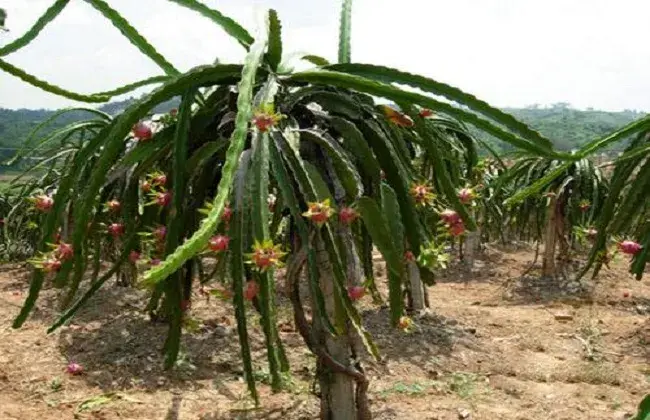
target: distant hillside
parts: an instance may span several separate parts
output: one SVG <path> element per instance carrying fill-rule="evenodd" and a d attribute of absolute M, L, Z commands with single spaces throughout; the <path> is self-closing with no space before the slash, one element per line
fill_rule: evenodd
<path fill-rule="evenodd" d="M 4 162 L 13 156 L 18 149 L 22 146 L 29 136 L 32 131 L 41 123 L 54 116 L 57 111 L 46 110 L 42 109 L 38 110 L 24 109 L 13 110 L 0 108 L 0 162 Z M 52 124 L 48 124 L 49 130 L 39 131 L 39 137 L 51 132 L 72 122 L 78 121 L 93 115 L 83 111 L 66 112 L 58 117 Z M 116 115 L 125 109 L 134 99 L 130 98 L 125 100 L 108 103 L 99 107 L 100 110 L 112 115 Z M 158 105 L 153 112 L 165 112 L 174 107 L 177 101 L 172 100 L 168 102 Z M 0 171 L 7 168 L 0 167 Z"/>
<path fill-rule="evenodd" d="M 581 146 L 588 141 L 605 135 L 641 117 L 646 114 L 635 111 L 611 112 L 592 110 L 583 111 L 570 108 L 568 104 L 560 103 L 548 107 L 532 106 L 525 108 L 508 108 L 504 109 L 554 141 L 557 148 L 567 150 Z M 0 109 L 0 157 L 3 161 L 12 156 L 23 143 L 37 125 L 53 115 L 56 111 L 22 109 L 16 110 Z M 112 115 L 119 113 L 132 102 L 132 98 L 126 100 L 102 105 L 100 109 Z M 88 115 L 84 112 L 66 113 L 57 120 L 52 129 L 63 126 L 71 122 L 84 118 Z M 174 107 L 177 101 L 174 100 L 156 107 L 155 112 L 165 112 Z M 507 146 L 495 141 L 491 141 L 499 151 L 509 150 Z M 619 145 L 614 150 L 619 150 L 623 147 Z"/>
<path fill-rule="evenodd" d="M 601 137 L 626 125 L 633 121 L 647 115 L 642 112 L 628 110 L 620 112 L 609 112 L 590 109 L 583 111 L 570 108 L 568 104 L 560 103 L 549 107 L 507 108 L 503 110 L 512 114 L 517 118 L 537 130 L 545 136 L 553 140 L 557 148 L 567 150 L 578 147 L 591 140 Z"/>

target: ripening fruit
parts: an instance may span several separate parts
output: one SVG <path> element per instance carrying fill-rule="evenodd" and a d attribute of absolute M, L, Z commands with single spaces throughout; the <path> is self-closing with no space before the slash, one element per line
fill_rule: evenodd
<path fill-rule="evenodd" d="M 449 225 L 454 225 L 461 221 L 460 217 L 456 211 L 450 209 L 446 209 L 439 213 L 439 216 L 443 222 Z"/>
<path fill-rule="evenodd" d="M 434 197 L 431 187 L 425 184 L 413 184 L 410 190 L 410 193 L 417 205 L 426 205 L 432 201 Z"/>
<path fill-rule="evenodd" d="M 145 180 L 145 181 L 142 182 L 141 187 L 141 191 L 145 193 L 146 193 L 150 192 L 152 187 L 150 182 Z"/>
<path fill-rule="evenodd" d="M 54 201 L 52 197 L 45 195 L 40 195 L 36 197 L 35 196 L 34 202 L 35 208 L 40 211 L 45 213 L 50 211 L 54 205 Z"/>
<path fill-rule="evenodd" d="M 404 256 L 404 260 L 408 262 L 410 262 L 415 261 L 415 257 L 412 251 L 409 250 L 405 252 Z"/>
<path fill-rule="evenodd" d="M 253 123 L 260 132 L 267 132 L 275 123 L 273 119 L 270 115 L 258 114 L 260 115 L 256 115 L 253 119 Z"/>
<path fill-rule="evenodd" d="M 398 325 L 400 329 L 405 330 L 409 329 L 413 324 L 413 323 L 412 319 L 406 316 L 401 316 L 403 317 L 400 317 Z"/>
<path fill-rule="evenodd" d="M 403 127 L 412 127 L 414 124 L 410 117 L 395 109 L 387 105 L 383 105 L 382 109 L 383 109 L 384 114 L 388 119 L 390 121 L 394 124 Z"/>
<path fill-rule="evenodd" d="M 221 252 L 227 250 L 229 245 L 230 237 L 222 235 L 217 235 L 212 237 L 209 241 L 208 245 L 209 249 L 215 252 Z"/>
<path fill-rule="evenodd" d="M 143 141 L 148 140 L 152 138 L 153 134 L 151 127 L 147 124 L 143 122 L 138 122 L 133 126 L 132 131 L 134 138 L 139 141 Z"/>
<path fill-rule="evenodd" d="M 72 259 L 73 255 L 73 248 L 71 244 L 63 243 L 65 242 L 60 242 L 55 250 L 54 254 L 56 258 L 62 261 L 66 261 Z"/>
<path fill-rule="evenodd" d="M 252 122 L 259 131 L 263 133 L 267 131 L 278 123 L 283 117 L 282 115 L 274 112 L 273 104 L 264 104 L 260 109 L 255 112 Z"/>
<path fill-rule="evenodd" d="M 361 286 L 349 286 L 348 289 L 348 295 L 352 301 L 356 301 L 362 298 L 365 294 L 365 287 Z"/>
<path fill-rule="evenodd" d="M 358 217 L 359 216 L 358 212 L 354 209 L 350 207 L 344 207 L 340 210 L 339 215 L 339 221 L 344 224 L 350 224 L 354 222 Z"/>
<path fill-rule="evenodd" d="M 167 191 L 163 192 L 160 192 L 156 193 L 155 200 L 156 204 L 160 206 L 160 207 L 164 207 L 168 206 L 171 202 L 172 196 L 171 192 Z"/>
<path fill-rule="evenodd" d="M 122 236 L 124 234 L 125 228 L 123 224 L 119 223 L 113 223 L 108 226 L 108 233 L 115 238 Z"/>
<path fill-rule="evenodd" d="M 253 263 L 262 271 L 264 271 L 271 267 L 273 263 L 271 254 L 261 251 L 253 254 L 252 259 Z"/>
<path fill-rule="evenodd" d="M 114 199 L 109 201 L 106 204 L 106 208 L 111 212 L 116 213 L 120 211 L 121 207 L 121 203 L 117 200 Z"/>
<path fill-rule="evenodd" d="M 419 112 L 419 114 L 421 117 L 426 118 L 431 116 L 434 114 L 433 111 L 427 108 L 422 108 Z"/>
<path fill-rule="evenodd" d="M 467 204 L 471 203 L 474 199 L 475 195 L 474 191 L 470 188 L 464 188 L 459 191 L 458 196 L 458 197 L 463 204 Z"/>
<path fill-rule="evenodd" d="M 244 290 L 244 298 L 247 300 L 252 301 L 257 295 L 259 291 L 259 286 L 257 282 L 251 280 L 246 283 L 246 286 Z"/>
<path fill-rule="evenodd" d="M 70 362 L 66 367 L 66 373 L 67 373 L 74 376 L 82 374 L 84 369 L 83 368 L 80 364 L 74 362 Z"/>
<path fill-rule="evenodd" d="M 311 220 L 315 224 L 320 227 L 334 214 L 334 210 L 331 208 L 329 199 L 327 199 L 322 202 L 318 202 L 308 203 L 308 211 L 302 214 L 303 216 Z"/>
<path fill-rule="evenodd" d="M 221 218 L 221 220 L 227 223 L 230 221 L 233 212 L 231 207 L 228 205 L 227 204 L 224 208 Z"/>
<path fill-rule="evenodd" d="M 276 245 L 270 240 L 262 242 L 255 240 L 252 253 L 246 255 L 248 259 L 247 263 L 254 265 L 257 270 L 264 272 L 273 267 L 280 267 L 282 264 L 280 259 L 287 254 L 282 251 L 280 245 Z"/>
<path fill-rule="evenodd" d="M 129 261 L 133 264 L 137 264 L 141 256 L 140 252 L 139 252 L 135 250 L 131 250 L 129 254 Z"/>
<path fill-rule="evenodd" d="M 60 269 L 62 265 L 61 261 L 55 258 L 49 258 L 42 262 L 42 268 L 45 273 L 49 273 L 58 272 Z"/>
<path fill-rule="evenodd" d="M 167 182 L 167 176 L 164 174 L 159 174 L 154 177 L 153 177 L 152 181 L 155 186 L 165 186 Z"/>
<path fill-rule="evenodd" d="M 642 247 L 640 244 L 634 241 L 628 240 L 626 240 L 619 243 L 618 246 L 621 251 L 622 252 L 629 255 L 635 255 L 639 252 L 641 251 Z"/>
<path fill-rule="evenodd" d="M 464 225 L 462 221 L 461 221 L 449 226 L 449 233 L 453 236 L 458 236 L 462 235 L 465 231 Z"/>
<path fill-rule="evenodd" d="M 166 233 L 166 227 L 164 226 L 160 226 L 153 230 L 152 234 L 156 240 L 156 241 L 161 242 L 165 241 Z"/>

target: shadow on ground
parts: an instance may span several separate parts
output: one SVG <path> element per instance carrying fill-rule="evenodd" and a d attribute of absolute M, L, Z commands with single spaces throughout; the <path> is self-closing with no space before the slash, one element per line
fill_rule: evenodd
<path fill-rule="evenodd" d="M 455 320 L 447 319 L 441 316 L 430 313 L 415 318 L 416 327 L 412 332 L 406 333 L 401 330 L 390 325 L 390 315 L 388 307 L 366 311 L 362 314 L 364 321 L 364 325 L 379 348 L 382 358 L 393 360 L 406 361 L 415 366 L 423 366 L 438 356 L 447 356 L 451 354 L 458 339 L 463 338 L 468 338 L 471 334 L 460 326 Z"/>
<path fill-rule="evenodd" d="M 205 380 L 214 380 L 217 376 L 230 375 L 235 380 L 242 376 L 239 346 L 235 329 L 217 319 L 202 324 L 193 332 L 183 334 L 178 366 L 169 371 L 164 371 L 162 351 L 168 328 L 166 324 L 152 322 L 140 308 L 146 303 L 146 296 L 140 291 L 110 285 L 102 290 L 85 305 L 72 320 L 70 325 L 62 328 L 58 346 L 62 354 L 69 360 L 81 364 L 85 370 L 84 379 L 108 392 L 137 387 L 146 390 L 171 387 L 185 389 L 209 386 L 216 389 L 230 399 L 238 399 L 236 395 L 229 395 L 228 388 L 205 383 Z M 253 350 L 263 347 L 263 343 L 253 340 Z"/>

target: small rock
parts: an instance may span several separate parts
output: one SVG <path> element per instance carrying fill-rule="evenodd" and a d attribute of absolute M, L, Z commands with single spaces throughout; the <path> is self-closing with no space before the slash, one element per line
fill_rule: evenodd
<path fill-rule="evenodd" d="M 476 328 L 472 327 L 467 327 L 469 328 L 465 328 L 465 331 L 471 334 L 476 334 L 477 331 Z"/>
<path fill-rule="evenodd" d="M 554 315 L 555 320 L 558 321 L 564 322 L 565 321 L 569 321 L 573 320 L 573 315 L 569 313 L 558 313 Z"/>
<path fill-rule="evenodd" d="M 474 301 L 476 302 L 472 302 L 471 305 L 474 306 L 480 306 L 481 304 L 481 302 L 479 301 Z"/>
<path fill-rule="evenodd" d="M 215 328 L 214 333 L 215 335 L 221 337 L 225 337 L 231 335 L 233 330 L 231 327 L 227 327 L 219 325 Z"/>
<path fill-rule="evenodd" d="M 458 418 L 462 420 L 469 419 L 471 418 L 471 412 L 470 414 L 469 410 L 463 409 L 459 409 L 458 412 Z"/>

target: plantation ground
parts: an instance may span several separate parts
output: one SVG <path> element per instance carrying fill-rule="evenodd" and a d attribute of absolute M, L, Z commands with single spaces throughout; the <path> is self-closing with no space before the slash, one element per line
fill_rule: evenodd
<path fill-rule="evenodd" d="M 407 335 L 388 328 L 386 309 L 377 309 L 364 297 L 366 323 L 387 361 L 367 364 L 371 380 L 370 397 L 375 419 L 528 419 L 604 420 L 628 418 L 650 384 L 650 279 L 638 283 L 626 274 L 624 261 L 603 272 L 594 290 L 578 291 L 574 284 L 567 289 L 579 295 L 574 298 L 532 278 L 519 279 L 534 254 L 528 249 L 515 251 L 489 250 L 475 273 L 451 272 L 429 291 L 434 314 L 417 320 L 420 331 Z M 160 350 L 166 326 L 151 323 L 141 311 L 145 300 L 139 291 L 110 285 L 70 325 L 48 338 L 44 330 L 55 318 L 54 292 L 47 289 L 37 311 L 23 329 L 14 332 L 9 326 L 25 296 L 28 285 L 27 270 L 18 266 L 4 266 L 0 279 L 0 418 L 5 419 L 279 419 L 290 420 L 315 418 L 318 400 L 309 394 L 314 362 L 293 328 L 288 304 L 280 307 L 281 328 L 294 372 L 288 392 L 271 396 L 267 385 L 260 385 L 262 407 L 255 410 L 245 398 L 234 321 L 222 301 L 196 297 L 191 315 L 198 321 L 194 332 L 184 335 L 184 359 L 173 373 L 162 372 Z M 256 364 L 264 367 L 264 346 L 258 326 L 252 321 Z M 76 361 L 86 368 L 83 375 L 72 378 L 63 372 L 68 359 Z M 264 370 L 257 371 L 260 381 L 266 379 Z"/>

